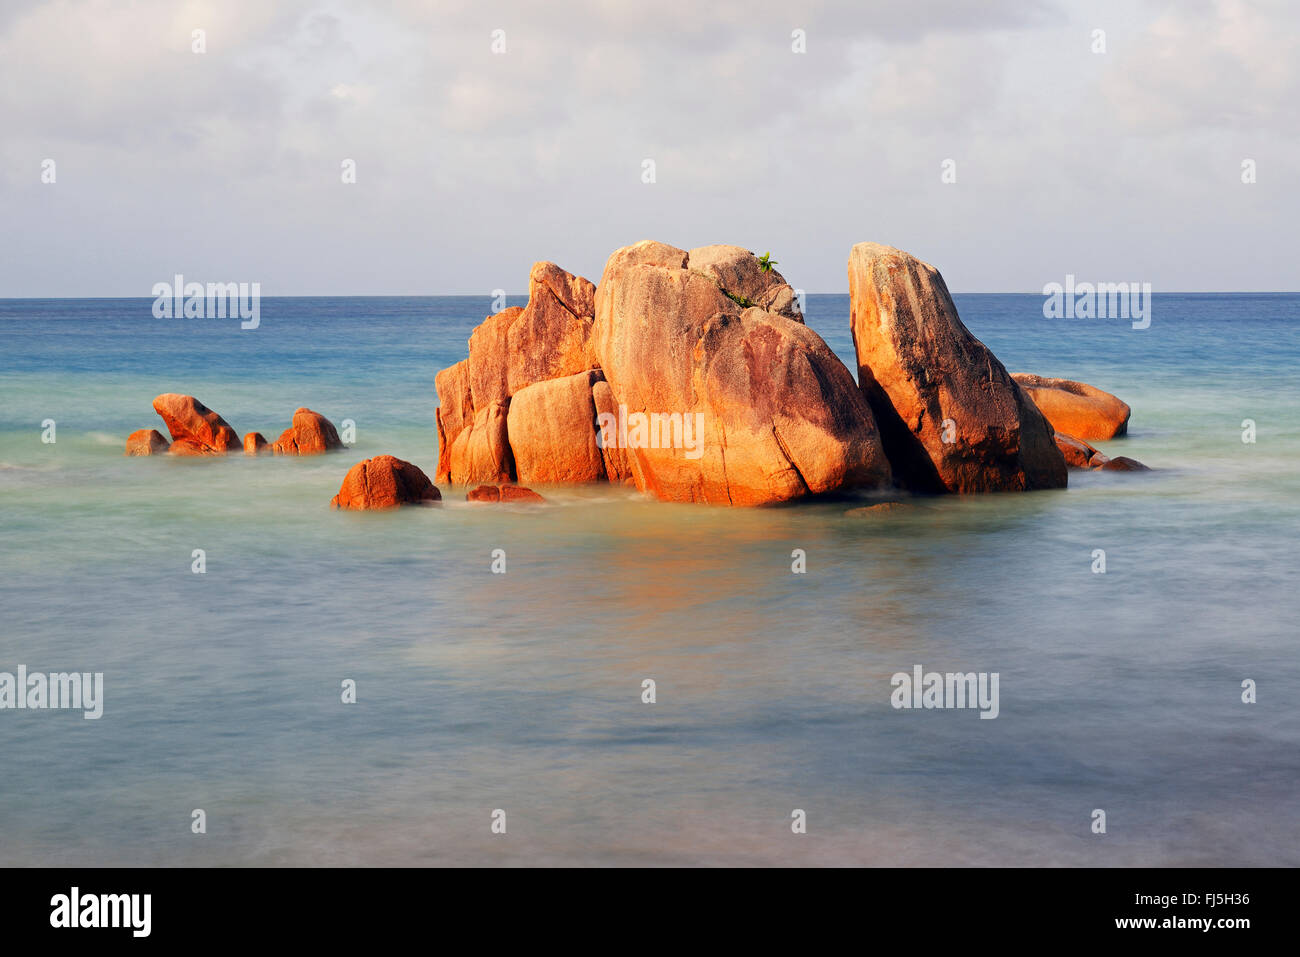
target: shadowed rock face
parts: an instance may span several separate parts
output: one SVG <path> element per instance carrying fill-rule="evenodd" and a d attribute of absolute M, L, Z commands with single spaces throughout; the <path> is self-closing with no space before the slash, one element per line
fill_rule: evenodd
<path fill-rule="evenodd" d="M 514 461 L 508 440 L 507 421 L 510 399 L 492 402 L 477 413 L 470 427 L 458 435 L 449 452 L 449 480 L 456 484 L 508 482 L 514 480 Z"/>
<path fill-rule="evenodd" d="M 1053 429 L 992 353 L 961 322 L 941 275 L 931 266 L 898 249 L 873 243 L 855 245 L 849 257 L 851 324 L 859 366 L 859 383 L 879 426 L 897 481 L 905 487 L 922 492 L 981 492 L 1065 487 L 1067 480 L 1065 462 L 1053 439 Z"/>
<path fill-rule="evenodd" d="M 630 482 L 634 484 L 632 469 L 627 450 L 617 443 L 601 443 L 601 453 L 605 475 L 611 483 L 620 484 Z M 598 423 L 602 415 L 607 417 L 605 421 L 617 421 L 619 416 L 618 403 L 607 381 L 604 380 L 602 372 L 601 378 L 593 383 L 591 392 Z"/>
<path fill-rule="evenodd" d="M 163 419 L 172 437 L 171 454 L 184 455 L 220 455 L 241 447 L 240 438 L 224 419 L 192 396 L 177 394 L 162 394 L 153 399 L 153 408 Z"/>
<path fill-rule="evenodd" d="M 142 429 L 131 434 L 127 439 L 125 455 L 132 456 L 160 455 L 166 453 L 169 448 L 169 442 L 155 429 Z"/>
<path fill-rule="evenodd" d="M 412 464 L 389 455 L 383 455 L 357 463 L 351 468 L 345 477 L 339 492 L 331 501 L 331 508 L 350 510 L 380 510 L 394 508 L 408 504 L 416 504 L 439 501 L 442 496 L 422 470 Z"/>
<path fill-rule="evenodd" d="M 606 477 L 604 458 L 597 444 L 597 412 L 593 395 L 593 385 L 604 382 L 602 372 L 595 370 L 531 384 L 511 397 L 507 421 L 509 447 L 513 455 L 518 481 L 530 484 L 570 484 L 603 481 Z"/>
<path fill-rule="evenodd" d="M 436 479 L 439 483 L 450 482 L 450 449 L 460 433 L 471 426 L 474 418 L 474 406 L 470 388 L 468 360 L 463 360 L 437 373 L 435 377 L 435 385 L 441 403 L 436 411 L 439 455 Z"/>
<path fill-rule="evenodd" d="M 758 308 L 743 308 L 725 293 L 716 276 L 747 276 L 785 286 L 779 276 L 733 263 L 735 247 L 707 247 L 706 268 L 695 269 L 691 253 L 660 243 L 645 241 L 616 251 L 609 259 L 597 290 L 595 338 L 597 354 L 614 399 L 631 414 L 676 416 L 682 427 L 668 430 L 673 438 L 698 429 L 694 449 L 662 441 L 662 429 L 650 428 L 651 447 L 627 447 L 629 466 L 638 487 L 666 500 L 743 505 L 769 504 L 846 487 L 888 484 L 889 468 L 871 416 L 849 373 L 822 340 L 801 322 Z"/>
<path fill-rule="evenodd" d="M 270 449 L 277 455 L 311 455 L 322 454 L 327 451 L 340 449 L 344 446 L 333 424 L 323 416 L 307 408 L 299 408 L 294 413 L 291 427 L 283 432 Z"/>
<path fill-rule="evenodd" d="M 1114 395 L 1087 384 L 1070 380 L 1018 373 L 1012 377 L 1057 431 L 1082 439 L 1105 440 L 1126 434 L 1131 408 Z"/>

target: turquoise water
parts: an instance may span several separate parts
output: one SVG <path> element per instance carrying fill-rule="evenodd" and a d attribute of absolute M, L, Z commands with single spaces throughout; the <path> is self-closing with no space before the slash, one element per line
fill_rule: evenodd
<path fill-rule="evenodd" d="M 468 332 L 491 308 L 486 298 L 266 299 L 256 331 L 225 320 L 154 320 L 148 300 L 0 301 L 0 670 L 104 672 L 104 717 L 92 722 L 71 711 L 0 711 L 0 864 L 1287 864 L 1300 864 L 1300 667 L 1297 663 L 1300 411 L 1300 296 L 1157 294 L 1149 330 L 1116 320 L 1043 320 L 1040 296 L 956 296 L 963 319 L 1012 370 L 1079 378 L 1121 395 L 1134 409 L 1129 437 L 1098 446 L 1151 464 L 1153 474 L 1075 474 L 1062 492 L 916 500 L 906 509 L 859 517 L 843 502 L 754 511 L 657 504 L 622 489 L 543 489 L 552 505 L 534 510 L 466 506 L 462 490 L 445 489 L 443 507 L 386 514 L 334 514 L 327 504 L 355 460 L 390 452 L 435 473 L 434 373 L 464 355 Z M 164 391 L 191 392 L 244 431 L 275 437 L 302 404 L 357 427 L 355 448 L 319 459 L 129 460 L 120 453 L 131 430 L 163 426 L 149 403 Z M 892 673 L 924 669 L 1000 673 L 1000 717 L 981 721 L 973 711 L 895 711 L 890 705 Z M 846 296 L 811 296 L 808 322 L 852 365 Z M 791 834 L 791 809 L 807 811 L 808 834 Z M 1107 834 L 1090 833 L 1092 809 L 1107 810 Z M 207 811 L 208 834 L 191 834 L 192 809 Z M 358 704 L 340 703 L 340 682 L 356 680 Z M 1240 702 L 1244 678 L 1258 682 L 1258 704 Z M 791 574 L 792 549 L 807 551 L 807 574 Z M 494 548 L 507 551 L 506 575 L 489 572 Z M 507 835 L 488 829 L 495 808 L 507 811 Z M 642 679 L 657 681 L 657 703 L 641 703 Z M 206 550 L 206 574 L 190 572 L 194 548 Z M 1095 548 L 1107 551 L 1107 573 L 1091 572 Z M 1240 441 L 1245 418 L 1256 420 L 1257 442 Z M 41 443 L 44 419 L 56 420 L 56 443 Z"/>

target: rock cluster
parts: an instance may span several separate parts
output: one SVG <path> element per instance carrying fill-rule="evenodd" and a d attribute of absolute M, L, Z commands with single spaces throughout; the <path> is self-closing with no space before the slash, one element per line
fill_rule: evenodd
<path fill-rule="evenodd" d="M 470 333 L 467 358 L 437 373 L 438 482 L 473 487 L 465 497 L 472 502 L 541 502 L 544 498 L 524 486 L 610 482 L 631 485 L 664 501 L 760 506 L 855 490 L 899 489 L 925 494 L 1024 491 L 1065 487 L 1068 468 L 1133 472 L 1147 467 L 1127 457 L 1108 458 L 1088 442 L 1125 435 L 1131 409 L 1117 397 L 1084 383 L 1007 371 L 997 357 L 963 325 L 940 272 L 904 251 L 874 243 L 854 245 L 849 257 L 850 326 L 856 353 L 857 379 L 803 319 L 800 297 L 769 260 L 736 246 L 716 245 L 687 250 L 648 239 L 614 251 L 596 285 L 547 261 L 531 267 L 528 304 L 489 315 Z M 138 430 L 127 439 L 126 455 L 220 456 L 242 447 L 246 455 L 316 455 L 343 448 L 338 432 L 325 416 L 303 407 L 273 443 L 256 431 L 241 438 L 223 418 L 190 395 L 163 394 L 152 403 L 170 432 L 170 443 L 156 430 Z M 353 465 L 331 503 L 337 509 L 383 509 L 440 500 L 441 494 L 425 473 L 408 462 L 384 454 Z"/>
<path fill-rule="evenodd" d="M 849 260 L 851 327 L 857 355 L 858 380 L 804 322 L 797 294 L 768 260 L 736 246 L 716 245 L 687 250 L 648 240 L 614 251 L 596 285 L 549 262 L 536 263 L 530 274 L 528 304 L 488 316 L 469 336 L 467 358 L 437 373 L 438 482 L 460 485 L 627 483 L 662 500 L 738 505 L 767 505 L 853 489 L 899 488 L 922 493 L 962 493 L 1060 488 L 1067 484 L 1067 465 L 1087 468 L 1097 452 L 1081 438 L 1123 435 L 1129 410 L 1119 399 L 1085 384 L 1009 373 L 995 355 L 963 325 L 939 271 L 902 251 L 870 242 L 853 247 Z"/>
<path fill-rule="evenodd" d="M 344 447 L 334 426 L 327 418 L 307 408 L 299 408 L 294 412 L 291 424 L 272 445 L 260 432 L 247 433 L 242 440 L 224 418 L 191 395 L 170 393 L 156 396 L 152 406 L 163 420 L 171 436 L 170 444 L 157 430 L 139 430 L 128 437 L 125 454 L 129 456 L 163 454 L 197 456 L 220 456 L 242 447 L 245 454 L 252 456 L 267 453 L 282 455 L 315 455 Z"/>

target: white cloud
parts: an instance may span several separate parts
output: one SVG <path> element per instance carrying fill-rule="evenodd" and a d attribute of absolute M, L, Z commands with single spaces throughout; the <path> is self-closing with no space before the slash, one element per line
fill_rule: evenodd
<path fill-rule="evenodd" d="M 1277 288 L 1294 285 L 1293 270 L 1260 250 L 1288 241 L 1296 211 L 1297 20 L 1287 5 L 1223 2 L 1149 7 L 1109 1 L 1082 11 L 1053 4 L 716 2 L 562 4 L 322 0 L 108 4 L 59 0 L 7 6 L 0 18 L 0 196 L 9 229 L 0 266 L 0 294 L 133 294 L 170 270 L 256 278 L 276 292 L 453 293 L 524 287 L 530 261 L 548 257 L 594 277 L 613 247 L 650 235 L 683 245 L 728 241 L 774 251 L 798 286 L 842 290 L 848 246 L 866 238 L 911 247 L 941 267 L 955 288 L 1034 288 L 1068 270 L 1137 271 L 1162 289 L 1205 285 L 1205 232 L 1256 239 L 1217 254 L 1215 284 Z M 1260 160 L 1261 183 L 1242 189 L 1234 170 L 1247 154 Z M 42 158 L 60 161 L 57 186 L 38 184 Z M 957 159 L 958 184 L 939 183 L 939 162 Z M 1088 51 L 1091 29 L 1107 29 L 1108 54 Z M 343 186 L 338 164 L 356 159 L 358 184 Z M 790 30 L 807 30 L 808 54 L 791 53 Z M 206 29 L 208 53 L 190 53 L 190 32 Z M 642 159 L 657 161 L 658 183 L 640 183 Z M 491 53 L 492 30 L 506 30 L 508 53 Z"/>

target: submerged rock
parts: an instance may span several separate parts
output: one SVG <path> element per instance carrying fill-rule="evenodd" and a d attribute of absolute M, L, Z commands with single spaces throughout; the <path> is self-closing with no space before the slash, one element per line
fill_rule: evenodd
<path fill-rule="evenodd" d="M 1012 377 L 1057 431 L 1082 439 L 1105 440 L 1126 434 L 1131 408 L 1114 395 L 1082 382 L 1016 372 Z"/>
<path fill-rule="evenodd" d="M 511 484 L 480 485 L 467 492 L 467 500 L 473 502 L 506 503 L 544 503 L 545 499 L 531 489 Z"/>
<path fill-rule="evenodd" d="M 344 479 L 339 492 L 331 501 L 331 508 L 350 510 L 383 510 L 410 504 L 421 504 L 440 501 L 442 495 L 421 469 L 410 463 L 390 455 L 381 455 L 358 463 L 351 468 Z"/>
<path fill-rule="evenodd" d="M 979 492 L 1057 488 L 1067 485 L 1065 462 L 1053 439 L 1052 428 L 994 355 L 962 323 L 939 271 L 901 250 L 873 243 L 860 243 L 851 250 L 848 268 L 852 330 L 859 367 L 859 383 L 877 422 L 896 478 L 903 487 L 926 492 Z"/>
<path fill-rule="evenodd" d="M 311 455 L 322 454 L 327 451 L 340 449 L 344 446 L 333 424 L 322 415 L 306 408 L 299 408 L 294 413 L 291 427 L 285 430 L 270 448 L 275 455 Z"/>
<path fill-rule="evenodd" d="M 135 431 L 127 438 L 125 456 L 141 456 L 165 454 L 169 448 L 169 442 L 156 429 L 143 429 Z"/>
<path fill-rule="evenodd" d="M 906 511 L 913 507 L 903 502 L 884 502 L 866 506 L 853 508 L 846 511 L 845 515 L 851 517 L 866 518 Z"/>
<path fill-rule="evenodd" d="M 1095 464 L 1091 467 L 1095 470 L 1118 471 L 1151 471 L 1149 467 L 1138 461 L 1126 456 L 1110 458 L 1099 464 Z"/>
<path fill-rule="evenodd" d="M 1073 436 L 1058 431 L 1054 433 L 1054 440 L 1058 448 L 1062 453 L 1068 467 L 1078 469 L 1088 468 L 1106 461 L 1107 457 L 1086 442 Z"/>
<path fill-rule="evenodd" d="M 268 443 L 264 436 L 259 432 L 245 433 L 244 440 L 244 451 L 246 455 L 255 456 L 268 451 Z"/>

